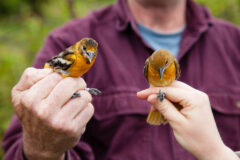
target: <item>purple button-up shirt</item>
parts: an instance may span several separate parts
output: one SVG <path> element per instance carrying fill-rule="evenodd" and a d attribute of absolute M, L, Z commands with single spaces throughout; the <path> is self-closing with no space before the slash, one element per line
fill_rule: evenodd
<path fill-rule="evenodd" d="M 70 160 L 130 160 L 193 160 L 195 158 L 182 148 L 176 141 L 169 125 L 151 126 L 146 123 L 146 118 L 150 105 L 145 101 L 139 100 L 136 96 L 136 92 L 149 86 L 143 75 L 143 68 L 145 60 L 154 50 L 144 42 L 137 29 L 135 21 L 132 16 L 125 0 L 119 0 L 117 3 L 89 14 L 86 18 L 78 19 L 74 20 L 63 26 L 54 30 L 46 39 L 45 44 L 36 57 L 34 64 L 35 67 L 42 68 L 46 61 L 67 47 L 73 44 L 84 37 L 92 37 L 99 42 L 99 53 L 94 65 L 84 77 L 89 87 L 95 87 L 101 90 L 103 94 L 93 98 L 93 102 L 95 109 L 94 116 L 88 124 L 86 131 L 77 146 L 67 152 L 67 158 Z M 240 29 L 224 21 L 213 18 L 205 8 L 199 6 L 192 1 L 188 0 L 186 16 L 187 18 L 187 25 L 182 38 L 178 58 L 182 72 L 180 80 L 194 87 L 207 93 L 209 96 L 217 125 L 224 143 L 235 151 L 240 149 L 240 33 Z M 5 160 L 22 159 L 22 133 L 21 124 L 15 115 L 12 120 L 9 128 L 5 135 L 3 146 L 5 150 Z"/>

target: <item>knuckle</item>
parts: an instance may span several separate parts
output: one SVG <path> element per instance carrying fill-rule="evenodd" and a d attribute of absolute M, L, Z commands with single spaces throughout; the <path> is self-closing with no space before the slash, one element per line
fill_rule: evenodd
<path fill-rule="evenodd" d="M 59 131 L 63 131 L 64 129 L 67 125 L 65 125 L 65 123 L 63 119 L 56 117 L 55 118 L 51 118 L 53 119 L 49 122 L 51 127 L 55 130 Z"/>
<path fill-rule="evenodd" d="M 68 136 L 73 138 L 77 138 L 79 136 L 77 136 L 79 131 L 78 130 L 79 127 L 77 125 L 73 125 L 75 124 L 71 121 L 63 120 L 58 120 L 57 122 L 55 121 L 56 122 L 52 124 L 54 129 L 59 132 L 64 133 L 62 134 L 67 134 Z"/>
<path fill-rule="evenodd" d="M 64 81 L 68 84 L 73 84 L 73 80 L 74 81 L 72 77 L 68 77 L 64 78 Z"/>
<path fill-rule="evenodd" d="M 48 121 L 50 119 L 49 116 L 50 113 L 49 110 L 48 110 L 45 108 L 40 108 L 42 109 L 34 110 L 38 118 L 42 120 Z"/>
<path fill-rule="evenodd" d="M 84 125 L 79 125 L 79 123 L 71 123 L 68 133 L 70 135 L 74 138 L 75 136 L 75 138 L 79 138 L 79 136 L 83 135 L 86 129 L 86 126 Z"/>
<path fill-rule="evenodd" d="M 58 73 L 53 73 L 49 76 L 51 76 L 50 79 L 49 83 L 54 84 L 60 81 L 62 78 Z"/>
<path fill-rule="evenodd" d="M 76 136 L 78 132 L 78 129 L 79 127 L 73 123 L 70 123 L 66 129 L 66 133 L 67 132 L 70 134 L 68 135 Z"/>
<path fill-rule="evenodd" d="M 155 103 L 155 104 L 151 106 L 154 108 L 155 108 L 164 115 L 169 111 L 168 108 L 167 104 L 166 103 L 164 99 L 163 101 L 159 103 Z"/>
<path fill-rule="evenodd" d="M 17 93 L 15 89 L 15 87 L 14 87 L 11 92 L 11 101 L 14 107 L 18 106 L 19 104 L 20 98 L 19 100 L 19 95 L 17 95 Z"/>
<path fill-rule="evenodd" d="M 26 108 L 31 109 L 33 108 L 34 104 L 33 99 L 30 93 L 25 93 L 27 94 L 24 94 L 21 100 L 21 102 Z"/>
<path fill-rule="evenodd" d="M 85 134 L 84 133 L 86 130 L 86 126 L 84 126 L 81 130 L 81 134 Z"/>
<path fill-rule="evenodd" d="M 87 85 L 84 79 L 80 77 L 79 79 L 78 77 L 78 81 L 81 83 L 79 83 L 81 88 L 84 89 L 88 86 Z"/>
<path fill-rule="evenodd" d="M 36 70 L 32 67 L 29 67 L 25 69 L 24 73 L 29 74 L 27 73 L 32 73 Z"/>
<path fill-rule="evenodd" d="M 207 94 L 203 92 L 202 91 L 202 95 L 205 100 L 208 100 L 209 98 Z"/>
<path fill-rule="evenodd" d="M 161 107 L 158 107 L 158 109 L 164 116 L 168 111 L 167 107 L 163 106 L 159 106 Z"/>
<path fill-rule="evenodd" d="M 16 86 L 14 86 L 11 91 L 11 96 L 12 98 L 15 97 L 16 93 Z"/>
<path fill-rule="evenodd" d="M 34 75 L 35 71 L 36 70 L 32 67 L 30 67 L 26 69 L 25 70 L 23 75 L 25 79 L 29 79 Z"/>
<path fill-rule="evenodd" d="M 76 78 L 70 77 L 66 77 L 65 79 L 64 77 L 64 82 L 68 87 L 73 88 L 74 88 L 74 89 L 78 87 L 78 82 L 74 79 Z"/>
<path fill-rule="evenodd" d="M 200 98 L 199 97 L 203 100 L 207 100 L 208 99 L 208 95 L 204 92 L 200 91 L 197 91 L 195 95 L 196 98 Z"/>
<path fill-rule="evenodd" d="M 56 103 L 58 102 L 56 102 L 59 97 L 59 95 L 54 93 L 52 93 L 52 97 L 48 99 L 45 103 L 46 106 L 48 107 L 52 107 L 56 106 Z"/>
<path fill-rule="evenodd" d="M 94 113 L 94 108 L 92 104 L 90 103 L 88 104 L 86 110 L 87 108 L 87 113 L 86 111 L 87 116 L 92 117 Z"/>
<path fill-rule="evenodd" d="M 79 98 L 81 98 L 88 102 L 91 102 L 92 100 L 92 95 L 88 92 L 84 90 L 85 91 L 81 91 L 81 93 L 82 97 Z"/>

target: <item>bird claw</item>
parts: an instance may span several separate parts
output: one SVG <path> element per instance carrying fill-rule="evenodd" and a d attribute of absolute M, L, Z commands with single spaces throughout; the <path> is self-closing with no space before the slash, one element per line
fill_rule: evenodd
<path fill-rule="evenodd" d="M 160 101 L 161 103 L 163 101 L 166 95 L 165 93 L 160 90 L 159 89 L 159 94 L 158 92 L 157 97 Z"/>
<path fill-rule="evenodd" d="M 96 88 L 86 88 L 85 90 L 89 92 L 91 94 L 95 96 L 96 96 L 102 93 L 101 91 Z M 71 98 L 74 98 L 81 97 L 81 94 L 78 92 L 77 92 L 73 94 Z"/>
<path fill-rule="evenodd" d="M 96 88 L 86 88 L 85 90 L 89 92 L 91 94 L 95 96 L 96 96 L 102 93 L 101 91 Z"/>
<path fill-rule="evenodd" d="M 81 97 L 81 94 L 78 92 L 77 92 L 73 94 L 71 98 Z"/>

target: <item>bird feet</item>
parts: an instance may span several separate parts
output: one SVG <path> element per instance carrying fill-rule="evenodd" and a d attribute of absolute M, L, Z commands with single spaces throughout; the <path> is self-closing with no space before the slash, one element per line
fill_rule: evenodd
<path fill-rule="evenodd" d="M 72 98 L 72 99 L 77 97 L 81 97 L 81 94 L 78 92 L 77 92 L 73 94 L 71 98 Z"/>
<path fill-rule="evenodd" d="M 160 90 L 159 89 L 159 94 L 158 92 L 157 97 L 160 101 L 161 103 L 163 101 L 166 95 L 165 93 Z"/>
<path fill-rule="evenodd" d="M 101 91 L 96 88 L 86 88 L 85 90 L 92 94 L 92 95 L 96 96 L 102 93 Z"/>
<path fill-rule="evenodd" d="M 101 91 L 96 88 L 86 88 L 85 90 L 87 91 L 91 94 L 95 96 L 96 96 L 102 93 Z M 78 92 L 77 92 L 73 94 L 71 98 L 81 97 L 81 94 Z"/>

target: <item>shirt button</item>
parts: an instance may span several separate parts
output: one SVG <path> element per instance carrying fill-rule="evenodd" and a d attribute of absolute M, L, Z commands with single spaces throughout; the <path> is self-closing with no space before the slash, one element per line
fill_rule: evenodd
<path fill-rule="evenodd" d="M 240 110 L 240 101 L 239 99 L 236 103 L 237 108 L 239 108 Z"/>

